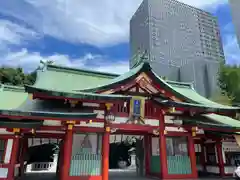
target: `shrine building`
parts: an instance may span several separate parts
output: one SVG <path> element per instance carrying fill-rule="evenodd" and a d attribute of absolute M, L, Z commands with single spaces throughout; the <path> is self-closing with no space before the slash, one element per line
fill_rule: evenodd
<path fill-rule="evenodd" d="M 235 166 L 234 161 L 240 158 L 240 150 L 238 146 L 238 132 L 240 132 L 240 122 L 236 118 L 239 108 L 219 104 L 203 97 L 196 92 L 191 83 L 174 82 L 163 79 L 155 74 L 147 62 L 142 62 L 125 74 L 119 75 L 88 70 L 76 69 L 54 65 L 47 65 L 37 72 L 37 76 L 35 84 L 31 86 L 17 87 L 2 84 L 0 91 L 0 156 L 1 160 L 0 173 L 0 179 L 12 180 L 24 172 L 23 163 L 23 158 L 28 138 L 39 137 L 54 137 L 62 140 L 59 162 L 59 180 L 109 180 L 109 143 L 111 134 L 130 134 L 143 136 L 144 164 L 145 177 L 158 177 L 162 179 L 197 179 L 199 172 L 214 174 L 220 177 L 232 175 Z"/>

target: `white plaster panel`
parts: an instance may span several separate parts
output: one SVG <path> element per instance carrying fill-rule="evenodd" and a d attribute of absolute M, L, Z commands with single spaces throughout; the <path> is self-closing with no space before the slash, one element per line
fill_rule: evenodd
<path fill-rule="evenodd" d="M 0 178 L 7 178 L 8 172 L 8 168 L 0 168 Z"/>
<path fill-rule="evenodd" d="M 126 123 L 129 118 L 127 117 L 116 117 L 114 122 L 113 123 L 115 124 Z"/>
<path fill-rule="evenodd" d="M 223 151 L 232 152 L 240 152 L 240 145 L 239 147 L 236 141 L 234 142 L 222 142 Z"/>
<path fill-rule="evenodd" d="M 233 174 L 236 168 L 235 166 L 225 166 L 224 169 L 225 174 Z"/>
<path fill-rule="evenodd" d="M 4 159 L 4 163 L 8 164 L 10 161 L 12 151 L 13 143 L 13 139 L 8 139 L 7 143 L 6 152 Z"/>
<path fill-rule="evenodd" d="M 145 119 L 145 124 L 153 126 L 159 126 L 159 120 L 157 119 Z"/>
<path fill-rule="evenodd" d="M 159 138 L 157 137 L 152 137 L 152 155 L 154 156 L 155 155 L 159 155 Z"/>
<path fill-rule="evenodd" d="M 80 151 L 82 147 L 83 142 L 84 144 L 84 139 L 87 134 L 74 134 L 73 137 L 72 152 L 72 156 L 73 156 L 79 153 L 79 149 Z M 97 150 L 97 134 L 88 134 L 89 141 L 91 148 L 91 153 L 94 153 L 95 154 Z M 101 139 L 100 137 L 99 139 Z"/>
<path fill-rule="evenodd" d="M 219 174 L 219 167 L 217 166 L 206 166 L 207 173 L 208 172 L 218 174 Z"/>
<path fill-rule="evenodd" d="M 82 122 L 79 124 L 74 125 L 77 127 L 104 127 L 104 123 L 94 122 L 90 123 Z"/>
<path fill-rule="evenodd" d="M 42 144 L 57 143 L 58 141 L 58 139 L 54 138 L 28 138 L 28 147 L 41 145 Z"/>
<path fill-rule="evenodd" d="M 14 170 L 14 176 L 17 177 L 19 176 L 20 168 L 19 167 L 15 167 Z"/>
<path fill-rule="evenodd" d="M 188 132 L 184 130 L 184 128 L 179 127 L 181 128 L 175 127 L 165 127 L 165 130 L 169 131 L 180 132 Z"/>
<path fill-rule="evenodd" d="M 61 126 L 61 121 L 53 120 L 44 120 L 43 125 L 48 126 Z"/>
<path fill-rule="evenodd" d="M 159 126 L 159 120 L 155 119 L 146 119 L 148 118 L 144 119 L 145 123 L 145 124 L 153 126 Z M 127 117 L 116 117 L 114 122 L 112 123 L 116 124 L 125 123 L 130 119 Z"/>
<path fill-rule="evenodd" d="M 100 104 L 96 103 L 93 103 L 83 102 L 82 105 L 88 107 L 100 107 Z"/>
<path fill-rule="evenodd" d="M 102 119 L 104 119 L 104 110 L 93 110 L 94 113 L 97 113 L 97 118 Z"/>
<path fill-rule="evenodd" d="M 4 128 L 0 128 L 0 134 L 13 134 L 15 133 L 11 132 L 8 131 Z"/>

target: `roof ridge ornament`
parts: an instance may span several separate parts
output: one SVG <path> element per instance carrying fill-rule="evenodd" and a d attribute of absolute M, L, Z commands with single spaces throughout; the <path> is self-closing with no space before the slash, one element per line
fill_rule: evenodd
<path fill-rule="evenodd" d="M 146 50 L 143 52 L 142 53 L 139 47 L 138 52 L 133 58 L 134 60 L 136 57 L 137 60 L 135 64 L 134 64 L 132 68 L 134 68 L 141 64 L 142 63 L 149 63 L 149 54 L 147 50 Z"/>
<path fill-rule="evenodd" d="M 46 70 L 48 65 L 53 65 L 54 63 L 54 61 L 52 60 L 45 60 L 47 61 L 40 60 L 40 64 L 37 69 L 38 70 L 45 71 Z"/>

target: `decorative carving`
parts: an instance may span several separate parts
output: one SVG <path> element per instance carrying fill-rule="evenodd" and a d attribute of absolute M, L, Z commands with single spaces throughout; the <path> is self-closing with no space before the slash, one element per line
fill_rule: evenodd
<path fill-rule="evenodd" d="M 75 107 L 78 103 L 80 101 L 74 100 L 69 100 L 70 105 L 71 107 Z"/>

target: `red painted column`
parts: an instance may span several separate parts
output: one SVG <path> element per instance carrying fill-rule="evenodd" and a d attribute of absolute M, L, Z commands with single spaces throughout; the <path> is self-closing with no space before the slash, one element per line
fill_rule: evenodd
<path fill-rule="evenodd" d="M 146 176 L 150 174 L 150 166 L 151 150 L 151 136 L 148 134 L 147 133 L 144 137 L 144 144 L 145 160 L 145 174 Z"/>
<path fill-rule="evenodd" d="M 7 179 L 10 180 L 14 180 L 15 176 L 14 178 L 15 170 L 15 165 L 17 164 L 17 160 L 19 148 L 20 142 L 20 137 L 19 135 L 15 135 L 13 139 L 13 144 L 11 153 L 10 164 L 8 171 L 8 174 Z"/>
<path fill-rule="evenodd" d="M 168 173 L 167 158 L 166 145 L 165 128 L 164 112 L 162 112 L 160 113 L 159 130 L 159 147 L 160 161 L 161 165 L 160 163 L 160 171 L 161 177 L 159 178 L 165 179 L 167 177 Z"/>
<path fill-rule="evenodd" d="M 189 155 L 191 163 L 192 176 L 194 176 L 191 178 L 196 178 L 197 180 L 198 176 L 197 166 L 196 159 L 195 146 L 193 137 L 192 136 L 192 132 L 190 132 L 190 135 L 188 137 L 188 147 Z"/>
<path fill-rule="evenodd" d="M 218 160 L 218 164 L 219 168 L 220 176 L 223 177 L 225 173 L 224 172 L 224 164 L 222 152 L 222 144 L 220 139 L 219 138 L 216 142 L 217 156 Z"/>
<path fill-rule="evenodd" d="M 73 124 L 68 124 L 67 127 L 65 134 L 63 145 L 63 159 L 62 166 L 60 174 L 61 174 L 60 177 L 61 180 L 67 180 L 69 176 L 69 172 L 71 163 L 72 147 L 73 139 L 73 134 L 72 127 L 73 129 Z"/>
<path fill-rule="evenodd" d="M 108 180 L 109 178 L 109 148 L 110 132 L 110 127 L 106 126 L 105 128 L 105 132 L 103 133 L 102 140 L 102 180 Z"/>

